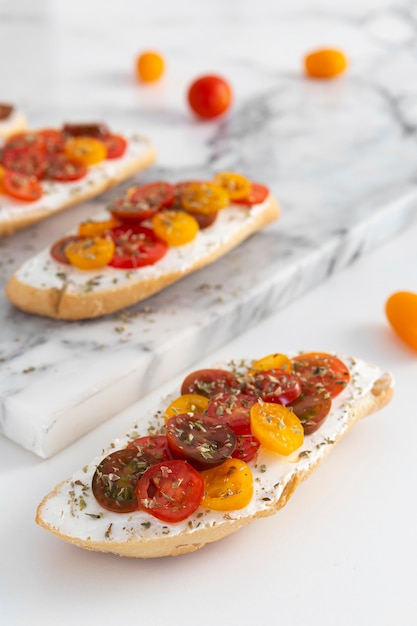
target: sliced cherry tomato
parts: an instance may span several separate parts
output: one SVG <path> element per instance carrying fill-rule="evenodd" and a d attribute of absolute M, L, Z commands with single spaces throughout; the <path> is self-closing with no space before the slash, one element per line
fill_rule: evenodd
<path fill-rule="evenodd" d="M 100 268 L 105 266 L 112 260 L 115 248 L 114 242 L 107 238 L 101 237 L 95 237 L 93 238 L 82 238 L 77 241 L 69 242 L 65 248 L 65 253 L 70 263 L 79 269 L 84 270 L 91 270 Z"/>
<path fill-rule="evenodd" d="M 148 436 L 143 436 L 135 439 L 126 446 L 127 450 L 132 448 L 136 449 L 139 455 L 147 460 L 150 466 L 151 465 L 172 459 L 172 455 L 168 445 L 168 441 L 165 435 L 152 435 Z"/>
<path fill-rule="evenodd" d="M 299 378 L 285 370 L 277 369 L 271 369 L 263 371 L 256 371 L 248 378 L 248 382 L 245 388 L 245 393 L 252 394 L 266 402 L 273 402 L 285 405 L 294 400 L 301 394 L 301 384 Z"/>
<path fill-rule="evenodd" d="M 159 238 L 165 241 L 171 246 L 180 246 L 190 242 L 195 239 L 199 230 L 199 225 L 195 218 L 191 215 L 182 211 L 164 210 L 156 213 L 152 219 L 152 226 L 155 233 Z"/>
<path fill-rule="evenodd" d="M 303 387 L 307 384 L 314 386 L 315 390 L 327 393 L 333 398 L 340 394 L 350 381 L 350 373 L 348 367 L 338 358 L 326 353 L 313 352 L 299 355 L 292 359 L 293 365 L 293 372 L 300 380 Z"/>
<path fill-rule="evenodd" d="M 47 180 L 53 180 L 59 182 L 70 182 L 79 180 L 83 178 L 87 175 L 88 171 L 87 166 L 71 162 L 65 154 L 60 152 L 49 153 L 46 158 L 46 167 L 42 177 Z"/>
<path fill-rule="evenodd" d="M 172 523 L 184 520 L 196 511 L 202 500 L 204 492 L 204 481 L 201 475 L 191 466 L 187 462 L 180 460 L 169 460 L 149 467 L 137 483 L 137 496 L 139 508 L 149 513 L 161 521 Z"/>
<path fill-rule="evenodd" d="M 165 426 L 169 446 L 174 457 L 179 459 L 186 460 L 199 470 L 218 465 L 231 456 L 236 446 L 236 437 L 230 428 L 203 414 L 180 414 L 168 419 Z"/>
<path fill-rule="evenodd" d="M 80 241 L 81 237 L 77 235 L 69 235 L 59 240 L 53 244 L 50 250 L 50 253 L 54 260 L 62 264 L 71 265 L 66 255 L 65 251 L 68 244 L 76 241 Z"/>
<path fill-rule="evenodd" d="M 226 424 L 236 434 L 250 434 L 250 414 L 251 408 L 257 401 L 256 397 L 241 393 L 222 393 L 214 397 L 210 402 L 207 410 L 209 415 L 214 418 L 220 423 Z"/>
<path fill-rule="evenodd" d="M 42 138 L 43 142 L 43 146 L 47 153 L 58 153 L 64 150 L 65 143 L 65 139 L 63 135 L 59 130 L 53 129 L 45 129 L 37 131 L 37 134 Z"/>
<path fill-rule="evenodd" d="M 106 148 L 103 142 L 93 137 L 82 137 L 72 137 L 66 140 L 65 145 L 65 154 L 69 160 L 77 164 L 85 166 L 90 166 L 101 162 L 106 159 Z"/>
<path fill-rule="evenodd" d="M 305 435 L 313 434 L 322 424 L 330 412 L 332 403 L 330 397 L 326 397 L 322 394 L 309 391 L 307 392 L 302 392 L 301 395 L 287 406 L 292 409 L 299 419 L 303 427 Z"/>
<path fill-rule="evenodd" d="M 80 237 L 89 238 L 94 237 L 98 237 L 102 236 L 111 230 L 119 226 L 118 220 L 112 218 L 111 219 L 98 221 L 89 220 L 81 223 L 78 226 L 78 233 Z"/>
<path fill-rule="evenodd" d="M 115 200 L 108 208 L 113 217 L 123 222 L 140 223 L 153 217 L 159 208 L 154 207 L 150 207 L 148 203 L 139 201 L 137 202 L 133 202 L 130 197 L 124 197 Z"/>
<path fill-rule="evenodd" d="M 294 412 L 290 409 L 280 404 L 265 402 L 259 402 L 251 408 L 251 429 L 254 436 L 259 440 L 260 444 L 273 451 L 285 456 L 289 455 L 296 450 L 303 444 L 304 438 L 304 432 L 300 421 Z"/>
<path fill-rule="evenodd" d="M 228 194 L 222 187 L 209 183 L 190 183 L 181 191 L 181 203 L 184 208 L 193 215 L 198 213 L 205 214 L 215 213 L 227 207 L 230 203 Z"/>
<path fill-rule="evenodd" d="M 107 125 L 103 123 L 67 123 L 63 125 L 62 130 L 63 135 L 67 138 L 70 137 L 90 137 L 102 139 L 107 137 L 110 133 L 109 129 Z"/>
<path fill-rule="evenodd" d="M 136 492 L 136 487 L 139 479 L 149 466 L 148 461 L 140 455 L 135 448 L 124 449 L 113 452 L 104 458 L 97 467 L 92 480 L 92 490 L 95 497 L 99 504 L 104 508 L 111 511 L 123 513 L 131 512 L 138 509 L 138 502 Z"/>
<path fill-rule="evenodd" d="M 196 115 L 204 119 L 209 119 L 217 117 L 225 113 L 230 107 L 232 100 L 232 90 L 229 83 L 224 79 L 215 75 L 206 75 L 195 80 L 191 85 L 188 91 L 188 101 L 191 108 Z"/>
<path fill-rule="evenodd" d="M 253 479 L 251 471 L 249 467 L 244 461 L 237 459 L 227 459 L 223 464 L 211 469 L 202 472 L 202 476 L 204 481 L 204 497 L 202 503 L 204 507 L 214 510 L 221 511 L 239 510 L 247 506 L 251 501 L 253 494 Z"/>
<path fill-rule="evenodd" d="M 183 394 L 171 402 L 165 411 L 165 415 L 167 419 L 176 415 L 185 413 L 190 414 L 204 414 L 206 411 L 210 400 L 206 397 L 198 394 Z"/>
<path fill-rule="evenodd" d="M 260 443 L 254 435 L 250 434 L 241 434 L 236 436 L 236 447 L 232 455 L 232 459 L 233 458 L 239 459 L 247 463 L 253 459 L 256 455 L 260 447 Z"/>
<path fill-rule="evenodd" d="M 252 184 L 249 179 L 239 174 L 231 172 L 221 172 L 216 175 L 212 181 L 212 183 L 225 189 L 228 194 L 229 198 L 233 201 L 248 197 L 251 191 Z"/>
<path fill-rule="evenodd" d="M 199 394 L 207 397 L 212 398 L 218 394 L 236 391 L 239 391 L 239 383 L 235 375 L 231 372 L 227 370 L 217 369 L 202 369 L 190 373 L 184 380 L 181 387 L 181 394 Z"/>
<path fill-rule="evenodd" d="M 105 146 L 107 151 L 106 158 L 109 159 L 114 159 L 119 158 L 124 155 L 127 149 L 128 144 L 126 139 L 122 136 L 117 134 L 110 133 L 109 135 L 101 139 Z"/>
<path fill-rule="evenodd" d="M 15 198 L 24 201 L 35 201 L 41 198 L 43 193 L 42 187 L 36 177 L 22 174 L 18 172 L 12 171 L 5 169 L 3 176 L 3 188 L 6 193 Z"/>
<path fill-rule="evenodd" d="M 129 193 L 131 201 L 135 203 L 140 202 L 146 203 L 150 207 L 158 209 L 169 207 L 173 203 L 175 196 L 175 189 L 173 185 L 165 181 L 159 181 L 157 182 L 151 183 L 132 189 Z"/>
<path fill-rule="evenodd" d="M 24 148 L 16 148 L 7 150 L 3 157 L 2 163 L 5 168 L 28 176 L 33 176 L 37 178 L 41 178 L 46 168 L 46 161 L 44 151 L 35 147 L 26 147 Z"/>
<path fill-rule="evenodd" d="M 235 203 L 243 205 L 254 205 L 259 204 L 265 201 L 269 195 L 269 189 L 264 185 L 257 183 L 252 183 L 251 189 L 249 193 L 246 197 L 234 200 Z"/>
<path fill-rule="evenodd" d="M 13 135 L 6 140 L 4 147 L 5 152 L 12 149 L 20 149 L 29 147 L 43 149 L 44 147 L 44 141 L 42 137 L 39 133 L 31 131 L 23 131 Z"/>
<path fill-rule="evenodd" d="M 109 263 L 110 266 L 122 269 L 133 269 L 155 263 L 165 255 L 168 249 L 167 244 L 158 238 L 156 236 L 151 229 L 136 225 L 128 225 L 124 224 L 108 232 L 115 244 L 115 249 L 113 258 Z"/>
<path fill-rule="evenodd" d="M 257 371 L 263 371 L 273 369 L 279 369 L 284 370 L 289 373 L 293 372 L 292 371 L 292 363 L 290 359 L 285 355 L 280 353 L 274 353 L 252 362 L 252 365 L 248 372 L 249 375 Z"/>

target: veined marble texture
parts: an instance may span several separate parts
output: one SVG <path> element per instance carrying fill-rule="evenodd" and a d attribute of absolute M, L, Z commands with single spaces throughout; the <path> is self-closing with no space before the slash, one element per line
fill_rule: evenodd
<path fill-rule="evenodd" d="M 34 127 L 58 125 L 65 121 L 106 121 L 114 128 L 142 133 L 152 140 L 158 151 L 157 165 L 119 188 L 0 241 L 1 287 L 24 259 L 53 242 L 84 217 L 96 214 L 130 184 L 162 179 L 173 182 L 191 178 L 208 178 L 221 169 L 237 171 L 269 186 L 282 207 L 281 219 L 211 266 L 197 272 L 135 307 L 99 320 L 70 323 L 42 319 L 19 312 L 2 295 L 0 313 L 0 432 L 45 459 L 179 372 L 189 370 L 194 362 L 391 237 L 415 220 L 417 203 L 417 4 L 405 1 L 364 0 L 360 3 L 326 1 L 258 2 L 161 2 L 150 5 L 126 0 L 116 3 L 76 0 L 70 3 L 0 1 L 0 53 L 9 60 L 1 72 L 1 99 L 17 103 Z M 186 88 L 195 77 L 211 71 L 226 76 L 234 87 L 234 103 L 230 113 L 216 122 L 199 122 L 190 114 L 185 101 Z M 302 73 L 303 54 L 320 46 L 340 46 L 351 58 L 347 74 L 336 81 L 310 81 Z M 134 55 L 148 46 L 162 51 L 167 60 L 167 74 L 157 85 L 141 86 L 134 79 L 133 66 Z M 285 329 L 276 328 L 275 350 Z"/>

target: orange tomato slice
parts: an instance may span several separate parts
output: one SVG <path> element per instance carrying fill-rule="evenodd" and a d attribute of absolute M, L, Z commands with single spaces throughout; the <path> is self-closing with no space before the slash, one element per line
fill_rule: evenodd
<path fill-rule="evenodd" d="M 180 211 L 165 210 L 156 213 L 152 219 L 152 226 L 156 236 L 163 240 L 171 246 L 179 246 L 190 242 L 195 238 L 199 230 L 199 226 L 197 220 L 190 214 Z"/>
<path fill-rule="evenodd" d="M 167 419 L 183 413 L 191 414 L 198 414 L 205 413 L 209 403 L 209 399 L 207 397 L 196 394 L 183 394 L 171 402 L 165 411 L 165 415 Z"/>
<path fill-rule="evenodd" d="M 197 213 L 205 214 L 216 213 L 229 205 L 229 196 L 225 189 L 212 183 L 204 182 L 199 183 L 198 182 L 185 185 L 180 194 L 180 202 L 185 209 L 191 213 Z"/>
<path fill-rule="evenodd" d="M 80 165 L 88 166 L 96 164 L 106 159 L 107 153 L 107 149 L 103 142 L 92 137 L 84 137 L 72 137 L 65 142 L 65 153 L 68 159 Z"/>
<path fill-rule="evenodd" d="M 118 226 L 119 224 L 118 220 L 114 219 L 108 219 L 110 220 L 97 221 L 89 220 L 85 222 L 80 223 L 78 227 L 78 234 L 82 237 L 89 238 L 100 237 L 107 231 Z"/>
<path fill-rule="evenodd" d="M 247 178 L 239 174 L 231 172 L 221 172 L 216 175 L 212 182 L 217 185 L 225 189 L 229 196 L 230 200 L 238 200 L 249 197 L 252 186 L 251 181 Z"/>
<path fill-rule="evenodd" d="M 103 238 L 98 237 L 96 238 L 88 238 L 68 243 L 65 249 L 65 254 L 71 264 L 80 269 L 87 270 L 97 269 L 106 265 L 112 260 L 114 254 L 115 246 L 113 241 Z"/>
<path fill-rule="evenodd" d="M 225 461 L 220 465 L 210 469 L 201 472 L 205 486 L 203 499 L 201 504 L 207 508 L 219 511 L 225 511 L 242 509 L 250 503 L 253 493 L 253 477 L 249 466 L 243 461 L 239 459 L 231 458 Z"/>
<path fill-rule="evenodd" d="M 280 353 L 275 353 L 266 356 L 258 360 L 253 361 L 252 368 L 247 371 L 251 375 L 259 371 L 264 371 L 272 369 L 282 369 L 289 373 L 292 371 L 292 363 L 290 359 L 285 355 Z"/>
<path fill-rule="evenodd" d="M 250 415 L 251 423 L 251 430 L 253 434 L 260 442 L 264 446 L 270 450 L 285 456 L 290 455 L 302 445 L 304 441 L 304 431 L 301 423 L 299 419 L 292 410 L 280 404 L 263 402 L 259 402 L 252 406 Z"/>

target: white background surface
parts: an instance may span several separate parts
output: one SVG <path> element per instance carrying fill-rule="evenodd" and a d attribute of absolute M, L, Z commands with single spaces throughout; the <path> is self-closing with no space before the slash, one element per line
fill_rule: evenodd
<path fill-rule="evenodd" d="M 396 380 L 396 395 L 390 406 L 354 427 L 279 514 L 254 523 L 229 538 L 189 555 L 152 561 L 131 560 L 85 551 L 63 543 L 34 524 L 36 506 L 46 493 L 118 436 L 149 406 L 181 383 L 181 375 L 46 462 L 6 440 L 0 438 L 0 621 L 3 626 L 147 624 L 151 626 L 233 624 L 245 626 L 270 623 L 294 626 L 414 626 L 417 622 L 415 583 L 417 572 L 417 518 L 415 500 L 417 421 L 415 415 L 417 355 L 393 335 L 384 315 L 385 301 L 392 292 L 405 289 L 417 292 L 417 224 L 391 242 L 374 251 L 212 354 L 208 345 L 196 367 L 235 357 L 260 357 L 272 351 L 325 350 L 355 355 L 392 371 Z M 333 38 L 353 51 L 353 75 L 372 69 L 391 86 L 397 76 L 388 62 L 387 52 L 410 68 L 409 76 L 414 78 L 414 3 L 373 1 L 336 3 L 328 1 L 287 3 L 281 14 L 272 2 L 257 2 L 258 12 L 247 2 L 225 2 L 222 11 L 212 3 L 155 3 L 130 20 L 130 2 L 19 2 L 0 1 L 3 52 L 0 77 L 1 97 L 19 102 L 35 124 L 57 124 L 66 118 L 86 119 L 101 114 L 115 127 L 146 126 L 160 153 L 160 172 L 203 168 L 213 157 L 209 140 L 214 127 L 188 121 L 182 89 L 193 74 L 226 64 L 237 76 L 237 104 L 263 93 L 276 70 L 286 77 L 298 71 L 301 51 Z M 145 94 L 131 80 L 131 62 L 138 49 L 150 45 L 166 50 L 176 63 L 163 83 Z M 401 83 L 397 112 L 402 110 L 408 126 L 395 135 L 408 136 L 410 155 L 416 150 L 412 132 L 416 111 L 411 79 Z M 282 188 L 283 195 L 297 206 L 297 167 L 302 167 L 296 150 L 288 166 L 294 174 L 294 189 Z M 272 46 L 278 27 L 287 32 L 286 54 L 277 54 Z M 206 35 L 219 40 L 214 49 L 194 26 L 208 23 Z M 382 175 L 371 168 L 361 173 L 362 180 L 374 176 L 377 187 Z M 378 116 L 374 138 L 387 129 Z M 306 19 L 303 29 L 297 29 L 296 11 Z M 238 145 L 240 133 L 236 130 L 228 148 Z M 243 115 L 236 122 L 253 123 L 252 117 Z M 300 203 L 309 188 L 298 188 Z M 285 125 L 279 138 L 285 142 Z"/>

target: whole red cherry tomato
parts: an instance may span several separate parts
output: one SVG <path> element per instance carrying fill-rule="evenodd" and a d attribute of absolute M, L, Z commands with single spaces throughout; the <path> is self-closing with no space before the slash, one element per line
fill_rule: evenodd
<path fill-rule="evenodd" d="M 206 75 L 195 80 L 191 85 L 188 91 L 188 101 L 191 108 L 196 115 L 202 118 L 207 119 L 218 117 L 228 110 L 232 101 L 232 90 L 230 84 L 224 79 L 219 76 L 213 75 Z"/>

